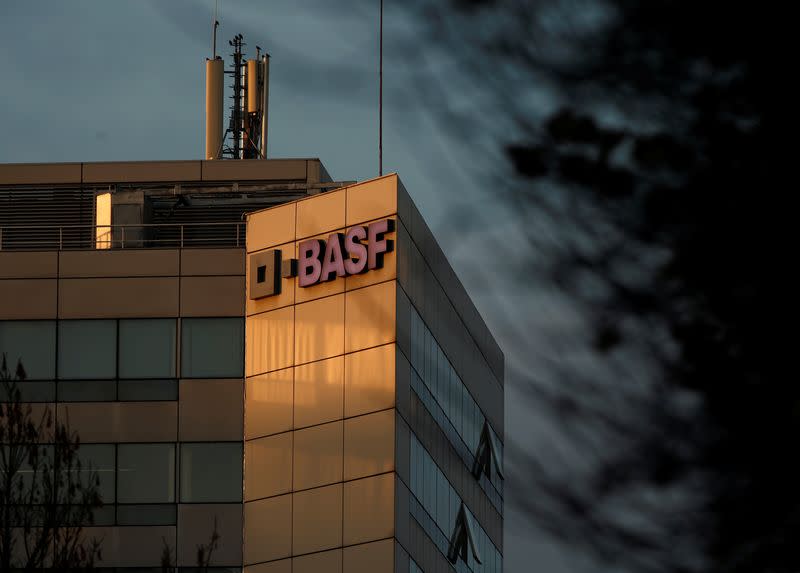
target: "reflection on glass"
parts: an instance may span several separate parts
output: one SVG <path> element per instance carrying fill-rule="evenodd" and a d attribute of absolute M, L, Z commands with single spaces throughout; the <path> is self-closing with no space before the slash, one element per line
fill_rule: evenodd
<path fill-rule="evenodd" d="M 103 504 L 113 504 L 116 499 L 116 469 L 115 448 L 114 444 L 82 444 L 78 451 L 78 458 L 80 463 L 81 481 L 89 484 L 92 476 L 96 476 L 99 481 L 98 492 Z"/>
<path fill-rule="evenodd" d="M 294 427 L 298 428 L 328 422 L 343 418 L 343 392 L 344 358 L 340 356 L 331 359 L 315 362 L 301 366 L 295 367 L 294 416 Z"/>
<path fill-rule="evenodd" d="M 170 503 L 175 501 L 175 444 L 119 444 L 118 449 L 118 502 L 123 503 Z"/>
<path fill-rule="evenodd" d="M 248 317 L 246 330 L 247 334 L 246 356 L 247 376 L 255 375 L 292 366 L 294 357 L 294 308 L 292 306 Z"/>
<path fill-rule="evenodd" d="M 346 482 L 344 493 L 344 525 L 343 540 L 345 545 L 349 545 L 387 538 L 394 536 L 394 472 L 377 476 Z"/>
<path fill-rule="evenodd" d="M 295 363 L 300 364 L 343 354 L 344 314 L 344 295 L 340 294 L 298 305 L 295 309 Z"/>
<path fill-rule="evenodd" d="M 15 373 L 18 362 L 22 364 L 26 374 L 27 380 L 51 380 L 55 376 L 56 332 L 55 321 L 46 320 L 42 321 L 0 321 L 0 357 L 5 353 L 9 371 Z"/>
<path fill-rule="evenodd" d="M 119 346 L 120 350 L 119 365 L 119 378 L 175 378 L 176 348 L 176 321 L 172 319 L 129 319 L 119 321 Z"/>
<path fill-rule="evenodd" d="M 277 435 L 248 441 L 245 445 L 245 461 L 247 469 L 245 477 L 245 499 L 249 501 L 289 492 L 292 485 L 292 449 L 293 435 L 290 431 Z"/>
<path fill-rule="evenodd" d="M 346 293 L 345 338 L 345 352 L 351 352 L 384 344 L 395 341 L 396 324 L 395 319 L 396 303 L 395 280 L 351 291 Z"/>
<path fill-rule="evenodd" d="M 116 320 L 68 320 L 58 322 L 58 376 L 62 379 L 99 379 L 116 377 L 116 354 L 117 342 L 116 337 L 117 329 Z"/>
<path fill-rule="evenodd" d="M 345 418 L 393 407 L 395 403 L 395 344 L 390 344 L 346 355 L 345 360 Z"/>
<path fill-rule="evenodd" d="M 394 470 L 394 423 L 395 413 L 394 409 L 345 420 L 344 437 L 345 450 L 344 471 L 344 479 L 348 480 Z"/>
<path fill-rule="evenodd" d="M 315 487 L 335 482 L 342 481 L 342 421 L 331 423 L 296 431 L 294 435 L 294 489 L 299 490 Z"/>
<path fill-rule="evenodd" d="M 248 439 L 273 434 L 290 430 L 292 426 L 293 394 L 293 368 L 289 368 L 247 379 L 245 385 L 245 434 Z"/>
<path fill-rule="evenodd" d="M 335 484 L 293 494 L 293 518 L 292 537 L 293 555 L 302 554 L 334 548 L 342 545 L 342 484 Z"/>
<path fill-rule="evenodd" d="M 67 402 L 112 401 L 117 399 L 117 388 L 115 380 L 63 380 L 58 382 L 57 393 L 57 397 L 58 401 Z"/>
<path fill-rule="evenodd" d="M 410 467 L 412 504 L 412 513 L 443 554 L 447 555 L 449 539 L 455 526 L 456 518 L 462 505 L 462 500 L 428 452 L 413 433 L 411 437 Z M 473 518 L 472 522 L 476 536 L 475 542 L 483 559 L 483 564 L 478 564 L 469 552 L 466 566 L 475 573 L 499 573 L 502 569 L 502 556 L 478 521 Z M 415 500 L 421 504 L 426 513 L 421 520 L 415 512 Z M 464 563 L 459 560 L 459 566 L 463 567 Z"/>
<path fill-rule="evenodd" d="M 150 504 L 140 505 L 117 505 L 117 525 L 175 525 L 177 522 L 177 506 L 173 504 Z"/>
<path fill-rule="evenodd" d="M 242 443 L 187 443 L 181 444 L 180 470 L 181 502 L 236 502 L 242 500 Z"/>
<path fill-rule="evenodd" d="M 243 320 L 239 318 L 187 318 L 182 320 L 181 372 L 183 378 L 233 378 L 242 376 L 243 339 Z"/>
<path fill-rule="evenodd" d="M 244 504 L 244 534 L 243 545 L 245 563 L 259 563 L 291 556 L 292 532 L 292 493 Z"/>

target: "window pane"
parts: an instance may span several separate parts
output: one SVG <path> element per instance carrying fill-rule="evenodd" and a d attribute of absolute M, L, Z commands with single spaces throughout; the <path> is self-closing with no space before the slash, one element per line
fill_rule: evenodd
<path fill-rule="evenodd" d="M 72 380 L 58 382 L 57 396 L 59 401 L 112 401 L 116 399 L 117 395 L 117 389 L 115 380 Z"/>
<path fill-rule="evenodd" d="M 449 515 L 449 484 L 444 476 L 443 472 L 437 472 L 437 497 L 436 518 L 438 526 L 444 531 L 448 531 L 447 527 Z"/>
<path fill-rule="evenodd" d="M 0 356 L 5 353 L 9 370 L 12 374 L 16 371 L 17 363 L 21 362 L 28 380 L 49 380 L 54 378 L 55 372 L 55 321 L 14 321 L 4 322 L 0 321 Z"/>
<path fill-rule="evenodd" d="M 175 448 L 173 444 L 119 444 L 118 449 L 118 501 L 122 503 L 170 503 L 175 501 Z"/>
<path fill-rule="evenodd" d="M 155 505 L 117 505 L 117 525 L 175 525 L 177 522 L 177 506 L 173 504 L 159 504 Z"/>
<path fill-rule="evenodd" d="M 110 504 L 115 502 L 116 462 L 115 457 L 115 446 L 111 444 L 83 444 L 78 451 L 78 456 L 81 466 L 81 479 L 84 484 L 89 483 L 90 476 L 95 475 L 99 481 L 98 492 L 104 504 Z"/>
<path fill-rule="evenodd" d="M 59 331 L 58 348 L 58 378 L 67 379 L 85 378 L 90 379 L 116 378 L 116 320 L 78 320 L 76 321 L 60 321 L 58 327 Z"/>
<path fill-rule="evenodd" d="M 241 443 L 196 443 L 196 444 L 181 444 L 181 502 L 236 502 L 242 500 L 242 465 L 243 455 Z"/>
<path fill-rule="evenodd" d="M 137 320 L 119 320 L 120 353 L 119 378 L 170 378 L 175 377 L 176 367 L 176 321 L 172 319 L 141 319 Z"/>
<path fill-rule="evenodd" d="M 121 401 L 169 401 L 178 399 L 178 383 L 177 379 L 157 380 L 120 380 L 118 398 Z"/>
<path fill-rule="evenodd" d="M 239 377 L 243 376 L 243 320 L 239 318 L 194 318 L 182 320 L 182 345 L 181 362 L 182 378 Z"/>

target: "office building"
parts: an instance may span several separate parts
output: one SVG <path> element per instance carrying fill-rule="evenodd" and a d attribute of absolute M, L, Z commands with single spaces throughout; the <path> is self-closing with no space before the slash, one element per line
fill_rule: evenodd
<path fill-rule="evenodd" d="M 19 387 L 38 412 L 48 408 L 80 435 L 82 457 L 99 473 L 104 504 L 83 534 L 103 539 L 102 568 L 119 571 L 159 571 L 164 544 L 171 548 L 180 571 L 194 570 L 196 549 L 216 526 L 221 538 L 210 570 L 260 573 L 449 571 L 491 573 L 502 572 L 503 520 L 503 355 L 396 174 L 360 183 L 332 181 L 319 160 L 246 160 L 0 165 L 0 352 L 23 361 L 29 377 Z"/>

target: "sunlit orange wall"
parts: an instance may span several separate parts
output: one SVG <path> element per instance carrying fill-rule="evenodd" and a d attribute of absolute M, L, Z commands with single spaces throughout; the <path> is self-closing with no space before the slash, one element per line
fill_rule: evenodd
<path fill-rule="evenodd" d="M 386 254 L 382 269 L 305 288 L 298 287 L 296 278 L 281 279 L 281 294 L 253 301 L 247 297 L 246 323 L 244 564 L 251 573 L 343 572 L 344 573 L 394 571 L 395 431 L 396 253 Z M 392 175 L 251 214 L 247 226 L 247 255 L 270 249 L 281 249 L 283 258 L 297 257 L 298 243 L 309 238 L 327 238 L 329 234 L 377 220 L 397 217 L 397 176 Z"/>

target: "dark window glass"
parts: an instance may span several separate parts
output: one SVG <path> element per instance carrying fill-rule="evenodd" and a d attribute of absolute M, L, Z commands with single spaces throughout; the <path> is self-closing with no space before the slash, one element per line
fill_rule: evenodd
<path fill-rule="evenodd" d="M 112 401 L 116 399 L 117 393 L 116 382 L 113 380 L 62 380 L 58 382 L 58 401 Z"/>
<path fill-rule="evenodd" d="M 22 364 L 27 380 L 52 380 L 55 375 L 55 358 L 56 340 L 55 321 L 0 321 L 0 355 L 6 354 L 8 370 L 13 374 L 16 370 L 18 362 Z"/>
<path fill-rule="evenodd" d="M 119 321 L 119 378 L 174 378 L 176 373 L 176 321 L 172 319 L 134 319 Z"/>
<path fill-rule="evenodd" d="M 185 378 L 212 378 L 241 377 L 243 373 L 243 320 L 239 318 L 193 318 L 182 320 L 181 375 Z"/>
<path fill-rule="evenodd" d="M 177 514 L 176 505 L 172 504 L 149 504 L 143 505 L 117 505 L 117 525 L 175 525 L 177 521 Z"/>
<path fill-rule="evenodd" d="M 118 449 L 118 488 L 117 495 L 119 503 L 171 503 L 175 501 L 175 444 L 119 444 Z"/>
<path fill-rule="evenodd" d="M 154 401 L 159 400 L 166 401 L 178 399 L 178 384 L 176 379 L 169 379 L 165 380 L 120 380 L 118 384 L 119 388 L 118 396 L 120 401 Z"/>
<path fill-rule="evenodd" d="M 81 483 L 89 484 L 94 475 L 98 480 L 98 490 L 103 504 L 113 504 L 116 498 L 115 493 L 116 471 L 115 446 L 111 444 L 82 444 L 78 451 L 78 459 L 80 463 Z"/>
<path fill-rule="evenodd" d="M 100 379 L 116 377 L 116 320 L 71 320 L 59 322 L 58 357 L 58 376 L 62 379 Z"/>
<path fill-rule="evenodd" d="M 26 380 L 16 385 L 19 392 L 21 402 L 51 402 L 55 400 L 55 391 L 56 387 L 54 381 L 32 381 Z M 7 390 L 4 386 L 0 386 L 0 401 L 8 401 L 9 399 Z"/>
<path fill-rule="evenodd" d="M 241 443 L 181 443 L 180 494 L 181 502 L 235 502 L 242 500 L 242 471 L 243 455 Z"/>

